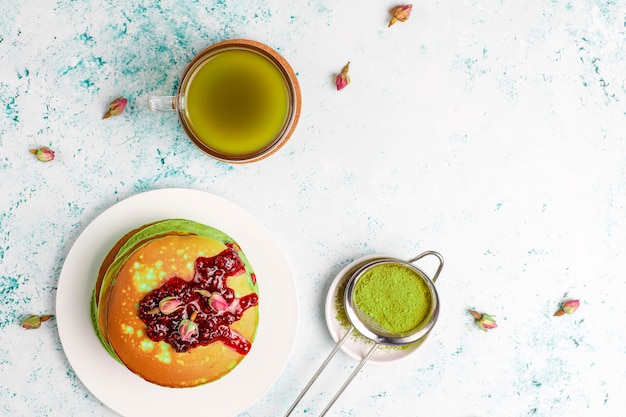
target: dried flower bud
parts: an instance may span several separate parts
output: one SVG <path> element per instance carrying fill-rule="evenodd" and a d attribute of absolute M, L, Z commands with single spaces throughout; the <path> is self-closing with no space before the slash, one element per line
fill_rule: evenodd
<path fill-rule="evenodd" d="M 179 333 L 182 341 L 190 341 L 192 337 L 198 333 L 198 326 L 194 321 L 187 319 L 183 319 L 179 325 L 178 330 Z"/>
<path fill-rule="evenodd" d="M 229 306 L 226 300 L 220 293 L 216 292 L 211 295 L 210 299 L 210 303 L 211 307 L 217 311 L 222 311 L 227 310 Z"/>
<path fill-rule="evenodd" d="M 159 311 L 165 315 L 168 315 L 183 307 L 182 302 L 175 297 L 169 296 L 162 299 L 159 303 Z"/>
<path fill-rule="evenodd" d="M 403 5 L 394 7 L 390 12 L 392 16 L 388 24 L 388 28 L 397 22 L 402 22 L 406 21 L 409 17 L 412 9 L 412 4 L 407 5 Z"/>
<path fill-rule="evenodd" d="M 560 308 L 556 313 L 555 311 L 554 316 L 560 316 L 566 314 L 571 314 L 575 312 L 578 308 L 580 304 L 580 300 L 566 300 L 566 301 L 562 303 Z"/>
<path fill-rule="evenodd" d="M 41 320 L 39 316 L 35 315 L 32 315 L 23 320 L 21 324 L 23 328 L 28 329 L 36 329 L 40 327 L 41 325 Z"/>
<path fill-rule="evenodd" d="M 108 118 L 112 116 L 117 116 L 123 113 L 128 102 L 128 100 L 124 97 L 119 97 L 111 102 L 106 113 L 104 114 L 103 119 Z"/>
<path fill-rule="evenodd" d="M 21 326 L 26 329 L 38 329 L 41 325 L 41 323 L 46 321 L 53 317 L 52 315 L 45 315 L 41 316 L 35 315 L 30 315 L 30 316 L 26 318 L 22 321 Z"/>
<path fill-rule="evenodd" d="M 334 83 L 336 87 L 337 90 L 339 91 L 346 87 L 350 82 L 350 78 L 348 75 L 349 68 L 350 62 L 349 62 L 343 67 L 342 72 L 334 76 Z"/>
<path fill-rule="evenodd" d="M 48 162 L 53 160 L 55 156 L 55 153 L 49 148 L 44 146 L 38 149 L 31 149 L 30 152 L 35 155 L 36 155 L 37 159 L 42 162 Z"/>
<path fill-rule="evenodd" d="M 473 316 L 478 327 L 485 331 L 493 329 L 497 327 L 496 321 L 491 315 L 484 313 L 479 313 L 473 310 L 467 310 Z"/>

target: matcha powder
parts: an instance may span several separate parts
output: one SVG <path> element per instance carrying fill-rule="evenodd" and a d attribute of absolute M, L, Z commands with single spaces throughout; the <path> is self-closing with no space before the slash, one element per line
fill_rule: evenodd
<path fill-rule="evenodd" d="M 368 271 L 360 278 L 355 287 L 354 300 L 362 311 L 380 324 L 382 328 L 392 333 L 399 334 L 407 333 L 417 327 L 428 318 L 432 303 L 432 298 L 428 286 L 420 276 L 413 270 L 401 265 L 384 264 L 375 267 Z"/>

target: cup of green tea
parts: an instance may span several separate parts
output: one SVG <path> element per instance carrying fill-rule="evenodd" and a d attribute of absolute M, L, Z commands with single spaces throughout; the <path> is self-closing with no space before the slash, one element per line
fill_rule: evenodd
<path fill-rule="evenodd" d="M 294 132 L 300 115 L 301 105 L 301 92 L 295 73 L 289 64 L 278 52 L 264 44 L 250 40 L 234 39 L 213 44 L 193 58 L 184 71 L 175 96 L 157 96 L 148 98 L 148 109 L 157 112 L 176 112 L 184 131 L 198 148 L 213 158 L 230 163 L 246 163 L 260 160 L 274 153 L 284 145 Z"/>

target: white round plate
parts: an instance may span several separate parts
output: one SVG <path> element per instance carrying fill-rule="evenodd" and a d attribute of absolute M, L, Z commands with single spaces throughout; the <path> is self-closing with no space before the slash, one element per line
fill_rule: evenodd
<path fill-rule="evenodd" d="M 136 195 L 120 202 L 105 211 L 86 227 L 72 247 L 64 263 L 59 279 L 56 303 L 56 315 L 59 333 L 64 351 L 74 371 L 87 388 L 106 405 L 123 416 L 204 415 L 231 417 L 251 406 L 271 387 L 281 372 L 291 352 L 295 337 L 297 321 L 297 293 L 291 270 L 280 248 L 263 224 L 242 208 L 226 199 L 201 191 L 185 189 L 161 189 Z M 229 235 L 238 243 L 248 258 L 257 276 L 260 300 L 259 307 L 260 321 L 251 351 L 234 370 L 219 380 L 194 388 L 168 388 L 147 382 L 113 359 L 104 349 L 97 338 L 90 320 L 90 299 L 101 263 L 112 246 L 127 232 L 150 222 L 170 218 L 185 218 L 215 227 Z"/>
<path fill-rule="evenodd" d="M 338 294 L 344 283 L 360 268 L 366 264 L 375 260 L 395 257 L 384 255 L 370 255 L 358 259 L 354 261 L 341 270 L 330 285 L 326 299 L 325 310 L 326 322 L 330 333 L 335 342 L 339 341 L 350 329 L 337 321 L 337 299 L 344 296 Z M 373 354 L 368 361 L 368 364 L 374 364 L 383 365 L 397 362 L 405 359 L 417 351 L 417 348 L 428 338 L 426 337 L 419 341 L 401 348 L 381 345 Z M 355 330 L 351 336 L 347 339 L 341 347 L 342 350 L 351 357 L 360 361 L 365 357 L 373 346 L 373 342 L 371 342 Z"/>

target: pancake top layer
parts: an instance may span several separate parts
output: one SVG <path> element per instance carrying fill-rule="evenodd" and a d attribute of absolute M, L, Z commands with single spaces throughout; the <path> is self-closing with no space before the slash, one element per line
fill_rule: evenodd
<path fill-rule="evenodd" d="M 258 321 L 256 278 L 246 257 L 232 238 L 218 230 L 192 221 L 175 219 L 162 221 L 143 226 L 130 232 L 115 245 L 103 262 L 92 298 L 92 321 L 97 334 L 106 350 L 116 359 L 147 380 L 160 383 L 157 379 L 171 371 L 180 374 L 162 385 L 177 386 L 193 385 L 190 379 L 200 383 L 215 379 L 232 369 L 250 349 Z M 208 346 L 215 362 L 223 361 L 221 368 L 206 364 L 209 350 L 195 354 L 194 348 Z M 208 376 L 202 374 L 202 366 L 212 369 Z"/>

